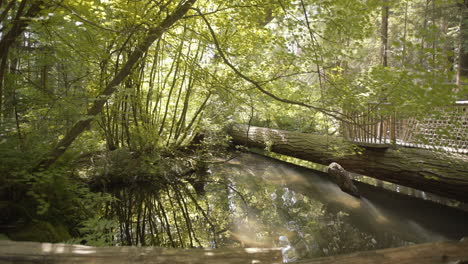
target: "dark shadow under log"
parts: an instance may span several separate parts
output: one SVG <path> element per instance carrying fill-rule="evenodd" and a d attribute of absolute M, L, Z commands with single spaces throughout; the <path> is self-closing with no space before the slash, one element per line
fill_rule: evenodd
<path fill-rule="evenodd" d="M 411 187 L 468 203 L 468 156 L 459 154 L 449 154 L 420 149 L 403 148 L 397 149 L 360 149 L 341 138 L 294 132 L 258 127 L 242 125 L 233 125 L 229 131 L 235 144 L 253 147 L 266 148 L 270 151 L 322 164 L 327 165 L 333 162 L 337 162 L 347 170 L 356 173 Z"/>

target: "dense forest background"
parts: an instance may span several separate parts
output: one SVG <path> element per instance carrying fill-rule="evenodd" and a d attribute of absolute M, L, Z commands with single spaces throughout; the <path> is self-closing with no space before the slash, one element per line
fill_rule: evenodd
<path fill-rule="evenodd" d="M 214 0 L 150 1 L 128 0 L 0 0 L 0 209 L 2 213 L 0 229 L 11 238 L 44 241 L 73 241 L 95 244 L 153 245 L 175 247 L 209 246 L 226 223 L 216 228 L 211 217 L 222 212 L 211 211 L 196 197 L 205 193 L 200 183 L 206 174 L 208 164 L 216 161 L 217 153 L 228 147 L 229 139 L 225 131 L 228 124 L 239 123 L 328 135 L 340 135 L 340 123 L 353 122 L 349 112 L 367 110 L 372 104 L 372 113 L 379 116 L 398 111 L 399 115 L 423 118 L 437 109 L 468 97 L 464 84 L 468 75 L 468 1 L 464 0 L 298 0 L 238 0 L 228 1 Z M 139 221 L 149 214 L 157 215 L 159 222 Z"/>

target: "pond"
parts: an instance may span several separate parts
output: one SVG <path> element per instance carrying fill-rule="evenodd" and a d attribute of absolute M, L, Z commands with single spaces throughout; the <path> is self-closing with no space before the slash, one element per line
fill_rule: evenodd
<path fill-rule="evenodd" d="M 117 199 L 106 211 L 113 213 L 107 217 L 117 221 L 112 240 L 118 245 L 151 245 L 165 247 L 282 247 L 288 260 L 325 256 L 444 240 L 457 240 L 468 235 L 468 212 L 395 192 L 360 182 L 356 183 L 362 196 L 360 199 L 343 192 L 323 173 L 253 153 L 237 153 L 235 157 L 225 162 L 216 163 L 208 168 L 208 174 L 184 179 L 169 179 L 157 189 L 138 186 L 121 189 L 113 193 Z"/>
<path fill-rule="evenodd" d="M 232 219 L 231 235 L 245 246 L 264 246 L 269 247 L 278 246 L 279 236 L 286 236 L 294 248 L 297 257 L 312 257 L 333 255 L 375 249 L 403 246 L 411 244 L 450 239 L 459 239 L 468 234 L 468 213 L 441 205 L 400 194 L 362 183 L 356 183 L 362 195 L 361 200 L 341 191 L 325 174 L 255 154 L 244 153 L 225 164 L 212 168 L 213 175 L 221 175 L 229 180 L 233 187 L 241 192 L 246 203 L 232 190 L 229 195 L 229 206 Z M 209 194 L 215 200 L 216 194 Z"/>

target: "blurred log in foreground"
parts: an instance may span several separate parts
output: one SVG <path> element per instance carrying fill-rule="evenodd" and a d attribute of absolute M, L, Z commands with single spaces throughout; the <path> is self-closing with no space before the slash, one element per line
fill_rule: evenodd
<path fill-rule="evenodd" d="M 34 264 L 39 263 L 43 264 L 47 263 L 100 264 L 146 263 L 159 264 L 159 263 L 184 264 L 213 264 L 217 263 L 228 264 L 264 263 L 267 264 L 282 263 L 282 258 L 280 248 L 239 248 L 217 249 L 184 249 L 145 247 L 94 247 L 78 245 L 29 242 L 0 241 L 0 264 L 20 263 L 25 264 L 29 263 Z"/>
<path fill-rule="evenodd" d="M 347 255 L 319 258 L 296 262 L 303 264 L 373 264 L 458 264 L 468 264 L 468 239 L 464 238 L 462 242 L 456 242 L 452 241 L 422 244 L 398 248 L 392 248 L 388 249 L 359 252 Z"/>
<path fill-rule="evenodd" d="M 241 248 L 219 249 L 172 249 L 148 247 L 93 247 L 77 245 L 6 241 L 0 241 L 0 264 L 13 263 L 32 264 L 39 263 L 43 264 L 48 263 L 88 263 L 92 264 L 109 263 L 152 263 L 199 264 L 204 263 L 241 264 L 266 263 L 270 264 L 283 263 L 280 248 Z M 468 239 L 464 238 L 461 242 L 450 241 L 415 245 L 404 247 L 361 252 L 345 255 L 304 260 L 294 263 L 311 264 L 404 264 L 468 264 Z"/>

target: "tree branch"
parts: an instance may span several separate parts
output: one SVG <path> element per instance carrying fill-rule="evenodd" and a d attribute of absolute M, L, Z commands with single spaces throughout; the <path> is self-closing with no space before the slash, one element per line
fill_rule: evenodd
<path fill-rule="evenodd" d="M 262 86 L 259 82 L 252 79 L 241 72 L 231 63 L 225 55 L 221 48 L 215 33 L 209 22 L 205 16 L 200 10 L 196 8 L 192 8 L 199 14 L 206 24 L 211 34 L 217 51 L 219 55 L 222 59 L 225 64 L 237 75 L 241 78 L 250 83 L 254 85 L 254 87 L 262 93 L 278 101 L 289 104 L 294 105 L 300 106 L 315 110 L 324 114 L 332 117 L 338 120 L 346 122 L 342 118 L 340 113 L 336 113 L 336 114 L 332 111 L 325 109 L 313 106 L 309 104 L 303 102 L 291 100 L 284 98 L 278 96 L 269 91 L 262 87 Z"/>

